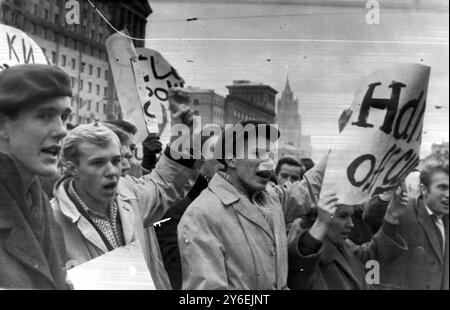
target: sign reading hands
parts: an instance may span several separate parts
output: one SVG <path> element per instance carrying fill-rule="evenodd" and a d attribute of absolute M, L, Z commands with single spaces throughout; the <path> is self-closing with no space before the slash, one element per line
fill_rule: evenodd
<path fill-rule="evenodd" d="M 336 147 L 332 149 L 325 174 L 322 191 L 332 190 L 336 192 L 339 199 L 339 203 L 352 205 L 366 202 L 372 196 L 396 188 L 419 163 L 419 158 L 423 124 L 430 71 L 429 67 L 416 64 L 403 64 L 390 67 L 376 72 L 365 79 L 355 95 L 351 110 L 351 117 L 338 137 L 335 145 L 345 145 L 344 149 Z"/>

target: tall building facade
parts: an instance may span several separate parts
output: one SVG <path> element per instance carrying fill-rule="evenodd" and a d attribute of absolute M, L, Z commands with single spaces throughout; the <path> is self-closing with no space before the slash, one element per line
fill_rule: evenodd
<path fill-rule="evenodd" d="M 2 0 L 0 4 L 0 23 L 12 26 L 26 32 L 41 47 L 49 61 L 61 68 L 71 76 L 73 95 L 72 102 L 72 114 L 69 118 L 69 122 L 76 124 L 120 118 L 121 114 L 106 51 L 105 40 L 114 32 L 87 1 L 73 1 L 79 4 L 79 23 L 69 24 L 65 16 L 73 7 L 66 8 L 67 0 Z M 147 1 L 120 1 L 104 0 L 95 2 L 96 7 L 109 22 L 117 29 L 127 28 L 132 37 L 145 38 L 146 17 L 153 12 Z M 143 41 L 135 41 L 136 46 L 143 46 Z"/>
<path fill-rule="evenodd" d="M 235 80 L 232 85 L 226 86 L 230 92 L 225 99 L 225 124 L 231 124 L 247 120 L 262 120 L 273 125 L 275 122 L 275 98 L 277 91 L 270 86 L 260 83 L 254 83 L 244 80 Z"/>
<path fill-rule="evenodd" d="M 277 121 L 278 127 L 281 133 L 280 139 L 278 144 L 281 151 L 285 150 L 286 155 L 296 155 L 296 157 L 311 157 L 312 150 L 311 149 L 311 141 L 310 136 L 302 135 L 302 128 L 301 117 L 299 113 L 299 102 L 297 98 L 294 98 L 294 94 L 291 88 L 288 77 L 287 79 L 285 87 L 277 104 Z"/>
<path fill-rule="evenodd" d="M 190 106 L 192 107 L 194 114 L 201 117 L 201 125 L 204 126 L 207 124 L 216 124 L 222 126 L 224 125 L 224 121 L 225 115 L 224 106 L 225 98 L 217 93 L 213 90 L 207 89 L 203 89 L 191 87 L 187 87 L 189 98 L 190 96 Z"/>

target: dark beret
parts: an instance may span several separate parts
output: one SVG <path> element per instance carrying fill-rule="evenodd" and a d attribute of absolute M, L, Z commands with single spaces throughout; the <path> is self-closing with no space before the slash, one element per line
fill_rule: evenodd
<path fill-rule="evenodd" d="M 29 107 L 43 102 L 44 101 L 55 97 L 66 96 L 72 97 L 71 83 L 70 76 L 56 66 L 40 64 L 24 64 L 10 67 L 0 72 L 0 111 L 14 110 L 20 108 Z"/>

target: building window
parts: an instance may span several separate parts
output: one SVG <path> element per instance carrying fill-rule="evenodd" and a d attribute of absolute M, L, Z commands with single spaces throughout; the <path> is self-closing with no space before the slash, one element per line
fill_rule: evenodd
<path fill-rule="evenodd" d="M 96 85 L 96 94 L 99 95 L 100 95 L 100 85 Z"/>
<path fill-rule="evenodd" d="M 46 49 L 45 48 L 41 48 L 45 56 L 46 52 Z"/>
<path fill-rule="evenodd" d="M 93 30 L 91 30 L 91 39 L 93 39 L 94 41 L 95 37 L 95 31 Z"/>
<path fill-rule="evenodd" d="M 49 16 L 49 12 L 48 9 L 44 9 L 44 19 L 47 20 L 48 20 Z"/>
<path fill-rule="evenodd" d="M 92 91 L 92 83 L 90 82 L 88 82 L 88 92 L 91 93 Z"/>
<path fill-rule="evenodd" d="M 59 23 L 59 15 L 57 14 L 55 14 L 54 18 L 54 22 L 57 26 Z"/>
<path fill-rule="evenodd" d="M 99 112 L 99 108 L 100 104 L 99 102 L 96 102 L 96 112 L 98 113 Z"/>
<path fill-rule="evenodd" d="M 108 78 L 108 70 L 105 70 L 105 80 L 109 79 Z"/>
<path fill-rule="evenodd" d="M 71 61 L 71 65 L 73 70 L 75 70 L 76 65 L 76 61 L 75 58 L 72 58 Z"/>
<path fill-rule="evenodd" d="M 86 64 L 84 63 L 86 62 L 81 62 L 80 67 L 80 72 L 84 73 L 82 72 L 84 72 L 84 68 Z"/>
<path fill-rule="evenodd" d="M 97 77 L 100 78 L 101 76 L 101 69 L 99 66 L 97 69 Z"/>
<path fill-rule="evenodd" d="M 104 87 L 104 97 L 107 97 L 107 89 L 108 91 L 107 87 Z"/>
<path fill-rule="evenodd" d="M 93 73 L 93 65 L 89 65 L 89 75 L 92 75 Z"/>
<path fill-rule="evenodd" d="M 66 56 L 64 55 L 62 55 L 62 66 L 66 66 Z"/>
<path fill-rule="evenodd" d="M 103 113 L 106 113 L 107 109 L 107 104 L 105 104 L 107 103 L 103 104 Z"/>
<path fill-rule="evenodd" d="M 84 86 L 84 83 L 82 79 L 81 78 L 79 85 L 80 90 L 83 90 Z"/>
<path fill-rule="evenodd" d="M 56 52 L 53 51 L 52 54 L 52 63 L 56 65 L 57 65 L 57 61 Z"/>
<path fill-rule="evenodd" d="M 91 100 L 88 100 L 88 108 L 87 106 L 88 111 L 91 111 Z"/>
<path fill-rule="evenodd" d="M 74 88 L 75 84 L 75 78 L 73 77 L 71 77 L 71 87 Z"/>
<path fill-rule="evenodd" d="M 198 99 L 194 99 L 193 104 L 197 106 L 199 105 L 199 100 Z"/>

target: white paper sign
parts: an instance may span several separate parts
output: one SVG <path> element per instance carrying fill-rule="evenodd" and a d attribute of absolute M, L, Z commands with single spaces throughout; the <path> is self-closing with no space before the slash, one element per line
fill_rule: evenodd
<path fill-rule="evenodd" d="M 138 86 L 143 84 L 145 88 L 145 92 L 147 96 L 143 108 L 146 119 L 156 119 L 160 136 L 160 140 L 163 145 L 169 143 L 171 134 L 171 117 L 169 109 L 168 89 L 172 87 L 183 87 L 185 82 L 179 75 L 175 69 L 165 60 L 161 54 L 153 50 L 145 48 L 136 48 L 141 71 L 135 74 L 136 78 L 141 80 L 137 82 Z"/>
<path fill-rule="evenodd" d="M 16 28 L 6 25 L 0 24 L 0 71 L 9 67 L 20 64 L 36 63 L 45 64 L 49 64 L 41 48 L 24 32 Z"/>
<path fill-rule="evenodd" d="M 140 246 L 138 242 L 134 242 L 127 246 L 121 247 L 73 268 L 67 271 L 67 278 L 76 290 L 154 290 L 156 289 L 146 263 Z"/>
<path fill-rule="evenodd" d="M 137 55 L 135 49 L 131 40 L 118 33 L 115 33 L 106 39 L 106 46 L 115 85 L 124 120 L 129 122 L 136 126 L 138 130 L 134 138 L 136 144 L 140 144 L 148 135 L 148 129 L 144 117 L 141 101 L 138 91 L 132 66 L 132 59 L 137 59 Z"/>
<path fill-rule="evenodd" d="M 390 67 L 376 72 L 365 79 L 355 95 L 352 106 L 352 115 L 346 126 L 336 139 L 329 158 L 322 188 L 322 193 L 331 190 L 336 192 L 339 199 L 339 203 L 352 205 L 366 202 L 372 196 L 397 187 L 419 163 L 420 147 L 430 71 L 429 67 L 416 64 L 403 64 Z"/>

